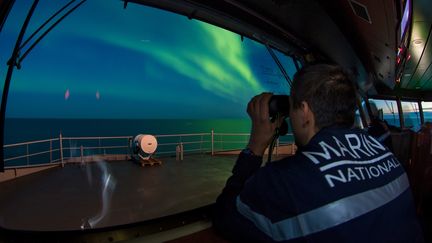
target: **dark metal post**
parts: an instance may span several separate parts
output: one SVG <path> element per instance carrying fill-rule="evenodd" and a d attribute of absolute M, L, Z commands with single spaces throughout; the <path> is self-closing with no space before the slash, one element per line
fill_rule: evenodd
<path fill-rule="evenodd" d="M 24 53 L 19 59 L 18 62 L 19 65 L 33 49 L 51 30 L 65 18 L 74 11 L 86 1 L 87 0 L 83 0 L 67 12 L 60 18 L 48 28 L 45 32 L 41 34 L 39 38 L 35 40 L 35 41 Z"/>
<path fill-rule="evenodd" d="M 5 126 L 5 118 L 7 103 L 8 94 L 10 83 L 15 65 L 16 65 L 19 54 L 19 49 L 26 30 L 32 16 L 37 5 L 40 0 L 35 0 L 29 11 L 21 29 L 18 37 L 11 57 L 8 63 L 8 69 L 5 80 L 0 111 L 0 116 L 1 128 L 4 132 Z M 4 153 L 3 149 L 4 137 L 4 133 L 3 131 L 0 143 L 0 171 L 4 171 Z"/>
<path fill-rule="evenodd" d="M 53 19 L 60 13 L 70 5 L 77 0 L 72 0 L 62 8 L 59 10 L 54 14 L 47 20 L 31 35 L 20 45 L 20 49 L 22 49 L 37 33 L 44 27 Z"/>
<path fill-rule="evenodd" d="M 295 66 L 297 71 L 299 71 L 301 69 L 298 63 L 298 60 L 294 57 L 292 57 L 292 60 Z"/>
<path fill-rule="evenodd" d="M 368 127 L 368 125 L 365 113 L 363 109 L 363 107 L 361 101 L 361 97 L 359 96 L 357 96 L 356 100 L 357 104 L 361 119 L 363 127 L 366 128 Z"/>
<path fill-rule="evenodd" d="M 7 17 L 15 2 L 15 0 L 10 0 L 8 1 L 1 1 L 0 4 L 0 8 L 2 12 L 0 14 L 3 17 L 0 20 L 0 33 L 2 29 L 4 24 L 6 21 Z"/>
<path fill-rule="evenodd" d="M 424 125 L 425 121 L 424 120 L 424 115 L 422 105 L 422 103 L 420 99 L 418 102 L 418 110 L 420 115 L 420 119 L 421 125 Z"/>
<path fill-rule="evenodd" d="M 373 117 L 372 111 L 369 100 L 367 97 L 366 99 L 364 99 L 367 112 L 369 118 Z"/>
<path fill-rule="evenodd" d="M 402 106 L 401 102 L 400 97 L 397 97 L 397 101 L 396 99 L 398 109 L 400 124 L 401 129 L 405 128 L 404 120 L 404 116 L 402 108 Z"/>
<path fill-rule="evenodd" d="M 282 74 L 288 83 L 290 87 L 292 86 L 292 82 L 285 69 L 269 45 L 266 43 L 265 45 L 268 51 L 275 62 L 280 70 Z"/>

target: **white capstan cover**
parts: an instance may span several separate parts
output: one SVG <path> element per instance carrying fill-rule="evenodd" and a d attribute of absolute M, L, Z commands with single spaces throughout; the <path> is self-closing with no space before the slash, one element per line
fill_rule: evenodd
<path fill-rule="evenodd" d="M 156 139 L 155 136 L 146 134 L 140 134 L 135 137 L 134 142 L 144 153 L 151 154 L 155 152 L 158 144 Z"/>

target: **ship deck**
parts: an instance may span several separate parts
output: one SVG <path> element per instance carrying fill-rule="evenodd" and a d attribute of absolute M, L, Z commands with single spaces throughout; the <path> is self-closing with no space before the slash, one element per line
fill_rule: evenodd
<path fill-rule="evenodd" d="M 4 182 L 0 183 L 0 226 L 7 229 L 37 231 L 58 231 L 79 230 L 85 228 L 103 228 L 146 221 L 184 212 L 212 204 L 222 189 L 231 171 L 237 155 L 224 155 L 212 156 L 204 154 L 186 156 L 183 161 L 176 161 L 174 157 L 160 158 L 164 164 L 157 166 L 150 166 L 142 167 L 138 164 L 131 161 L 99 162 L 82 164 L 76 163 L 68 164 L 64 167 L 57 167 Z"/>

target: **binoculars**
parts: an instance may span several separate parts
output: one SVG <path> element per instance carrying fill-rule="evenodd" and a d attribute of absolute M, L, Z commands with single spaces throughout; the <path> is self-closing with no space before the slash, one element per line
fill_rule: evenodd
<path fill-rule="evenodd" d="M 285 95 L 274 95 L 270 98 L 269 105 L 269 115 L 271 120 L 277 119 L 276 118 L 276 116 L 279 115 L 279 117 L 288 117 L 289 115 L 289 96 Z"/>
<path fill-rule="evenodd" d="M 270 119 L 273 123 L 277 118 L 278 117 L 283 117 L 285 118 L 289 116 L 289 96 L 285 95 L 274 95 L 270 98 L 269 105 L 269 113 Z M 279 129 L 278 134 L 279 136 L 285 135 L 288 131 L 288 125 L 287 123 L 284 119 Z"/>

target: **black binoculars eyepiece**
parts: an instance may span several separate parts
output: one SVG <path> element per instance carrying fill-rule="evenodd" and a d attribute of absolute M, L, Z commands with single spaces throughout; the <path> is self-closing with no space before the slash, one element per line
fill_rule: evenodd
<path fill-rule="evenodd" d="M 288 117 L 289 115 L 289 96 L 285 95 L 274 95 L 270 98 L 269 105 L 269 115 L 272 120 L 276 119 L 276 116 L 283 117 Z"/>
<path fill-rule="evenodd" d="M 289 116 L 289 96 L 285 95 L 274 95 L 270 98 L 269 105 L 269 113 L 270 119 L 273 123 L 277 118 L 277 117 L 281 117 L 285 118 Z M 278 133 L 279 136 L 282 136 L 288 133 L 288 125 L 286 121 L 287 120 L 283 120 L 279 128 Z"/>

